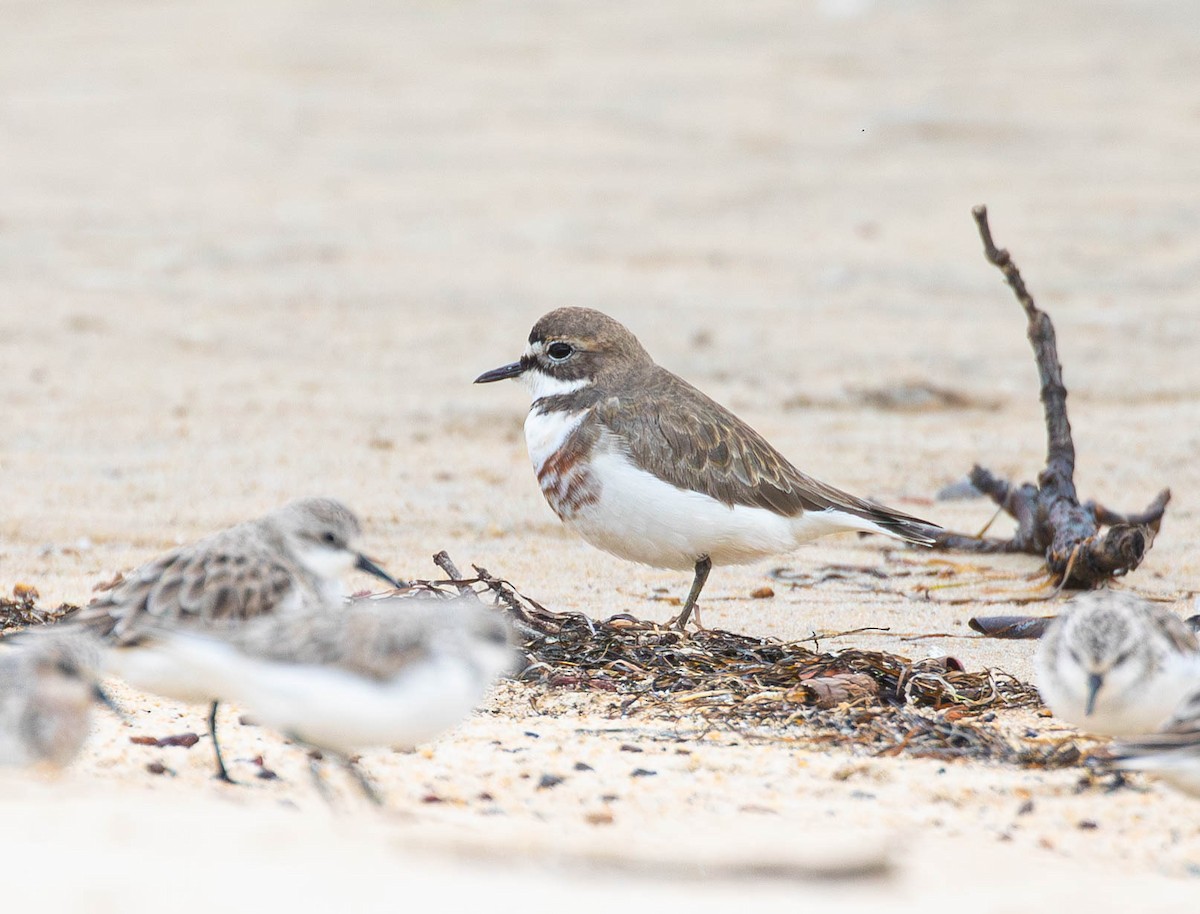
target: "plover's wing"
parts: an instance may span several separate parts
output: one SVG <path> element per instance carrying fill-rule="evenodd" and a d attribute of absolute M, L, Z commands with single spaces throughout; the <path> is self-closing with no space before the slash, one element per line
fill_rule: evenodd
<path fill-rule="evenodd" d="M 1119 740 L 1111 746 L 1111 756 L 1123 767 L 1141 767 L 1137 762 L 1156 759 L 1169 764 L 1171 759 L 1180 760 L 1189 759 L 1200 765 L 1200 682 L 1197 691 L 1187 698 L 1168 722 L 1157 732 L 1141 736 Z"/>
<path fill-rule="evenodd" d="M 351 600 L 340 612 L 307 611 L 253 619 L 227 631 L 223 636 L 242 653 L 265 660 L 291 664 L 336 667 L 369 679 L 387 681 L 436 653 L 466 657 L 472 655 L 477 645 L 491 643 L 504 652 L 513 652 L 511 628 L 499 611 L 487 608 L 474 599 L 449 600 L 409 598 Z"/>
<path fill-rule="evenodd" d="M 1152 623 L 1157 630 L 1161 631 L 1173 649 L 1180 654 L 1188 655 L 1200 653 L 1200 642 L 1196 633 L 1186 621 L 1168 608 L 1160 604 L 1142 601 L 1143 610 L 1151 617 Z M 1200 704 L 1196 710 L 1200 714 Z"/>
<path fill-rule="evenodd" d="M 240 651 L 259 658 L 293 664 L 339 667 L 371 679 L 385 680 L 428 656 L 435 638 L 456 624 L 446 602 L 408 598 L 401 600 L 353 600 L 340 613 L 310 612 L 252 620 L 230 631 L 227 637 Z"/>
<path fill-rule="evenodd" d="M 72 621 L 93 626 L 96 630 L 121 642 L 137 637 L 139 628 L 148 622 L 171 623 L 182 620 L 210 623 L 233 618 L 249 618 L 270 613 L 297 599 L 307 583 L 298 570 L 269 549 L 248 539 L 215 538 L 173 551 L 132 571 L 124 581 L 79 611 Z"/>
<path fill-rule="evenodd" d="M 763 508 L 789 517 L 829 509 L 859 517 L 911 541 L 931 543 L 938 528 L 930 523 L 843 492 L 802 473 L 749 425 L 682 379 L 657 366 L 651 367 L 629 395 L 600 401 L 595 407 L 596 418 L 627 445 L 634 461 L 660 479 L 681 488 L 701 492 L 725 504 Z"/>

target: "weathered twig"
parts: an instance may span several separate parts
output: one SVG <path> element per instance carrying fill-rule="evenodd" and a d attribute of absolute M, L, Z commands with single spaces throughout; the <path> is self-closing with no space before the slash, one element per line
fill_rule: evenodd
<path fill-rule="evenodd" d="M 1048 440 L 1046 463 L 1035 486 L 1029 482 L 1015 487 L 977 464 L 970 473 L 971 483 L 1017 521 L 1018 531 L 1008 540 L 971 536 L 946 531 L 938 537 L 937 547 L 977 552 L 1015 552 L 1043 555 L 1051 573 L 1064 586 L 1090 588 L 1135 569 L 1150 548 L 1171 493 L 1165 488 L 1145 511 L 1130 515 L 1117 514 L 1092 502 L 1080 504 L 1074 484 L 1075 451 L 1066 409 L 1066 390 L 1057 351 L 1055 332 L 1049 316 L 1037 307 L 1008 251 L 994 245 L 984 205 L 972 209 L 987 260 L 1001 270 L 1028 317 L 1028 336 L 1038 367 Z"/>
<path fill-rule="evenodd" d="M 445 550 L 441 550 L 433 556 L 434 563 L 445 572 L 458 591 L 460 595 L 473 591 L 472 587 L 464 579 L 458 568 Z"/>

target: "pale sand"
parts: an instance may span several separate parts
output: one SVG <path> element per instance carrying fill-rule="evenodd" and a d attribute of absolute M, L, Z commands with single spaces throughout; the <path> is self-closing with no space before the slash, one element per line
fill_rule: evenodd
<path fill-rule="evenodd" d="M 475 374 L 515 358 L 536 316 L 562 303 L 600 307 L 628 323 L 657 358 L 742 414 L 809 473 L 961 530 L 978 529 L 992 513 L 985 502 L 933 503 L 931 495 L 979 461 L 1024 480 L 1039 470 L 1044 435 L 1022 313 L 980 253 L 968 208 L 981 201 L 1058 328 L 1079 455 L 1079 490 L 1118 509 L 1140 509 L 1165 484 L 1175 493 L 1161 537 L 1129 587 L 1184 598 L 1198 585 L 1200 398 L 1198 347 L 1200 133 L 1195 3 L 883 3 L 741 4 L 442 4 L 8 4 L 0 12 L 0 363 L 4 368 L 0 587 L 32 582 L 47 602 L 86 600 L 95 584 L 172 546 L 304 494 L 337 494 L 364 514 L 370 549 L 398 576 L 430 576 L 434 550 L 489 567 L 553 608 L 664 618 L 674 608 L 650 597 L 685 593 L 687 576 L 626 565 L 572 539 L 540 499 L 520 439 L 526 398 L 516 386 L 471 387 Z M 1200 805 L 1163 791 L 1075 794 L 1076 774 L 816 752 L 724 734 L 681 741 L 654 721 L 610 717 L 611 697 L 551 699 L 508 685 L 487 714 L 417 755 L 369 754 L 365 761 L 390 796 L 389 814 L 364 809 L 336 773 L 346 810 L 331 816 L 311 788 L 300 750 L 226 717 L 230 758 L 264 755 L 280 780 L 253 781 L 253 765 L 234 761 L 243 789 L 210 783 L 208 746 L 159 750 L 130 745 L 127 737 L 201 729 L 199 712 L 120 691 L 131 723 L 101 716 L 87 753 L 55 787 L 18 772 L 3 778 L 4 861 L 22 890 L 64 907 L 196 904 L 239 890 L 248 898 L 388 906 L 445 885 L 491 907 L 605 908 L 626 902 L 714 909 L 807 897 L 854 909 L 962 904 L 981 911 L 1085 904 L 1092 910 L 1180 906 L 1196 892 Z M 965 620 L 984 605 L 916 600 L 914 579 L 832 581 L 751 601 L 774 564 L 814 573 L 833 562 L 912 570 L 946 558 L 840 537 L 772 563 L 713 572 L 703 609 L 706 624 L 788 638 L 878 624 L 892 631 L 827 643 L 942 654 L 1029 677 L 1032 645 L 966 638 Z M 763 879 L 696 881 L 687 861 L 734 864 L 764 847 L 788 860 L 886 849 L 894 876 L 843 887 Z M 1002 599 L 1031 588 L 1035 559 L 968 560 L 939 595 Z M 856 392 L 911 382 L 948 386 L 980 407 L 898 413 L 864 405 Z M 660 847 L 659 876 L 622 869 Z M 145 772 L 158 759 L 177 776 Z M 566 781 L 539 791 L 546 772 Z"/>

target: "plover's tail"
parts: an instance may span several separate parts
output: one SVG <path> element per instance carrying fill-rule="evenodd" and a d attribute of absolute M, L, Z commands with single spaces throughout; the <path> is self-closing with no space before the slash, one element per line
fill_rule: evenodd
<path fill-rule="evenodd" d="M 910 543 L 927 546 L 933 545 L 942 531 L 941 527 L 910 515 L 881 506 L 872 506 L 876 509 L 864 518 L 879 532 Z"/>
<path fill-rule="evenodd" d="M 912 544 L 930 546 L 934 544 L 942 528 L 916 517 L 860 499 L 847 496 L 847 501 L 819 510 L 810 509 L 795 518 L 793 528 L 799 539 L 803 540 L 839 532 L 854 531 L 886 535 Z"/>

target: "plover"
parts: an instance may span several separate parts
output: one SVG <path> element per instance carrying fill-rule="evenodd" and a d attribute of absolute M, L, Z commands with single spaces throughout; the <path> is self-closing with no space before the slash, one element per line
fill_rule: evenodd
<path fill-rule="evenodd" d="M 1037 685 L 1043 700 L 1055 716 L 1089 733 L 1117 736 L 1143 734 L 1155 731 L 1169 718 L 1186 694 L 1200 682 L 1200 658 L 1196 635 L 1181 618 L 1164 608 L 1126 592 L 1101 589 L 1076 596 L 1046 630 L 1038 650 L 1035 664 Z"/>
<path fill-rule="evenodd" d="M 150 635 L 142 648 L 155 652 L 163 662 L 187 670 L 190 677 L 206 683 L 209 691 L 247 707 L 255 720 L 299 742 L 339 757 L 373 800 L 379 800 L 371 784 L 350 761 L 358 751 L 374 747 L 413 748 L 465 719 L 500 675 L 516 671 L 521 655 L 514 645 L 510 627 L 500 610 L 487 608 L 472 595 L 443 600 L 413 597 L 353 600 L 338 614 L 318 609 L 254 618 L 243 624 L 201 633 L 167 629 Z"/>
<path fill-rule="evenodd" d="M 749 425 L 679 377 L 656 364 L 634 335 L 616 320 L 592 309 L 569 307 L 551 311 L 535 323 L 521 360 L 479 375 L 476 384 L 521 377 L 533 400 L 525 424 L 526 444 L 544 496 L 563 522 L 594 546 L 622 558 L 656 567 L 694 571 L 693 585 L 676 623 L 682 628 L 692 612 L 712 566 L 745 563 L 793 549 L 819 536 L 848 531 L 879 533 L 926 546 L 933 542 L 938 528 L 933 524 L 848 494 L 802 473 Z"/>
<path fill-rule="evenodd" d="M 1200 677 L 1194 683 L 1194 689 L 1160 730 L 1151 734 L 1121 740 L 1111 747 L 1110 755 L 1116 767 L 1129 770 L 1142 770 L 1156 774 L 1181 791 L 1200 798 Z"/>
<path fill-rule="evenodd" d="M 123 581 L 72 616 L 72 624 L 88 626 L 116 646 L 135 646 L 149 628 L 177 627 L 200 630 L 232 620 L 238 623 L 262 616 L 314 610 L 338 610 L 346 596 L 340 576 L 355 568 L 399 587 L 399 583 L 357 549 L 362 525 L 344 504 L 329 498 L 305 498 L 166 554 L 129 573 Z M 208 680 L 193 680 L 185 668 L 162 662 L 160 654 L 151 651 L 116 650 L 107 652 L 109 671 L 138 688 L 185 702 L 210 704 L 208 724 L 216 758 L 217 777 L 229 782 L 216 734 L 216 716 L 220 695 L 210 692 Z"/>
<path fill-rule="evenodd" d="M 100 642 L 86 632 L 52 629 L 29 631 L 8 639 L 0 649 L 0 765 L 16 766 L 43 763 L 56 768 L 64 767 L 75 757 L 88 736 L 91 706 L 97 701 L 109 703 L 98 685 Z"/>

